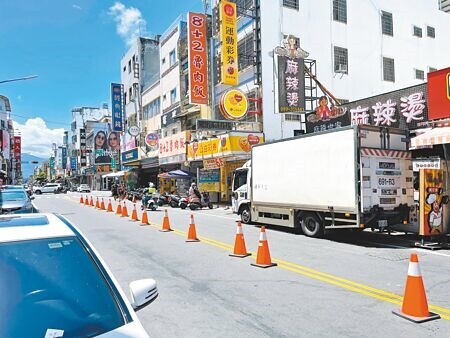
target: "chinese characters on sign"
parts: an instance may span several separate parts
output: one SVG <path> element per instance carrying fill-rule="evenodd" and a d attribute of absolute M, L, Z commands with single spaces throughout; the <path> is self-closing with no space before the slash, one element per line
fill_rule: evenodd
<path fill-rule="evenodd" d="M 86 158 L 86 132 L 84 128 L 80 128 L 82 129 L 79 129 L 80 137 L 80 166 L 82 167 L 86 166 L 87 163 Z"/>
<path fill-rule="evenodd" d="M 15 161 L 15 167 L 16 173 L 22 172 L 21 171 L 21 137 L 19 136 L 14 136 L 14 145 L 13 154 Z"/>
<path fill-rule="evenodd" d="M 321 131 L 349 125 L 369 125 L 381 127 L 390 127 L 399 128 L 405 130 L 411 130 L 421 127 L 428 120 L 427 97 L 427 93 L 425 85 L 420 85 L 405 89 L 345 104 L 336 108 L 342 112 L 325 120 L 320 120 L 315 117 L 316 113 L 307 114 L 306 119 L 307 133 Z"/>
<path fill-rule="evenodd" d="M 159 139 L 159 163 L 177 163 L 182 162 L 186 160 L 186 143 L 190 138 L 190 132 L 181 132 L 174 135 L 167 137 Z"/>
<path fill-rule="evenodd" d="M 298 112 L 303 112 L 305 108 L 304 73 L 304 63 L 302 58 L 291 58 L 287 56 L 278 56 L 278 81 L 279 103 L 279 113 Z"/>
<path fill-rule="evenodd" d="M 111 88 L 112 110 L 112 130 L 122 132 L 123 130 L 123 85 L 119 84 L 111 83 Z"/>
<path fill-rule="evenodd" d="M 220 38 L 221 44 L 221 79 L 223 84 L 235 86 L 238 84 L 237 43 L 237 28 L 236 23 L 237 19 L 236 10 L 236 5 L 237 4 L 222 0 L 220 3 Z"/>
<path fill-rule="evenodd" d="M 190 85 L 189 90 L 189 103 L 208 104 L 207 52 L 206 15 L 194 13 L 188 12 L 188 43 L 189 65 L 189 81 Z"/>

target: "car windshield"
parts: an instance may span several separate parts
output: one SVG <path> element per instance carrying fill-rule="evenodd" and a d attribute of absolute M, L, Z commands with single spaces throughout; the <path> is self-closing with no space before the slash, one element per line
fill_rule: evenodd
<path fill-rule="evenodd" d="M 64 332 L 64 337 L 92 337 L 114 329 L 124 324 L 124 318 L 111 290 L 96 264 L 79 240 L 75 237 L 23 241 L 0 244 L 0 337 L 43 337 L 55 330 L 60 330 Z"/>
<path fill-rule="evenodd" d="M 4 190 L 0 192 L 0 200 L 1 202 L 6 201 L 15 201 L 27 199 L 27 195 L 25 191 L 16 190 L 18 191 L 16 191 Z"/>

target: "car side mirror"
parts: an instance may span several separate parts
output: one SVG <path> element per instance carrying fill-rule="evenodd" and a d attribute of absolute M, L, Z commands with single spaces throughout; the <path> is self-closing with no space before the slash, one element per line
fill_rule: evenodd
<path fill-rule="evenodd" d="M 137 280 L 130 283 L 131 304 L 132 304 L 134 310 L 137 311 L 143 308 L 153 302 L 158 296 L 158 292 L 156 282 L 154 279 L 140 279 L 142 280 Z"/>

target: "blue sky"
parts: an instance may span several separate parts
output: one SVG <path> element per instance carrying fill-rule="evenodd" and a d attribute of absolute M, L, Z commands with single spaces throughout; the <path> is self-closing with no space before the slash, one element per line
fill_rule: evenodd
<path fill-rule="evenodd" d="M 180 15 L 190 11 L 199 12 L 203 11 L 203 0 L 152 0 L 130 1 L 82 0 L 0 0 L 1 21 L 0 26 L 0 81 L 31 75 L 39 75 L 36 79 L 6 83 L 0 83 L 0 94 L 7 96 L 10 100 L 15 127 L 21 131 L 24 151 L 39 155 L 49 154 L 52 141 L 62 143 L 62 131 L 70 127 L 72 108 L 78 106 L 100 106 L 104 101 L 110 105 L 110 82 L 120 82 L 120 59 L 128 48 L 127 44 L 134 35 L 141 31 L 142 35 L 151 37 L 161 33 Z"/>

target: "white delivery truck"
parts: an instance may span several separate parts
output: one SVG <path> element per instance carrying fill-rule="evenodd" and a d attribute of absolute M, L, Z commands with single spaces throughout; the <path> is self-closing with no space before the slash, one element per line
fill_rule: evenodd
<path fill-rule="evenodd" d="M 324 229 L 351 228 L 384 228 L 410 224 L 416 209 L 414 202 L 413 173 L 411 154 L 407 149 L 406 133 L 398 129 L 366 126 L 350 126 L 318 133 L 257 145 L 252 148 L 251 159 L 242 167 L 235 170 L 233 177 L 232 202 L 233 211 L 240 215 L 242 222 L 246 223 L 255 222 L 296 228 L 308 236 L 317 237 L 323 234 Z"/>

